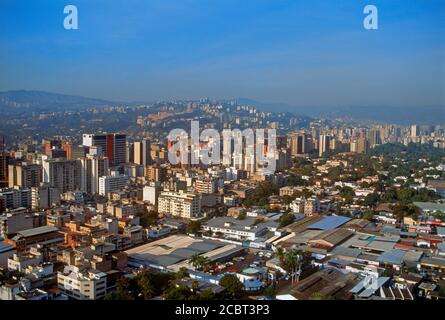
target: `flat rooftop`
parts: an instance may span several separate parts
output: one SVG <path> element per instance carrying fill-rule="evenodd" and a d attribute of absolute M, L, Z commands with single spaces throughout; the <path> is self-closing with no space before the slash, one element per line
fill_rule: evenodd
<path fill-rule="evenodd" d="M 24 237 L 30 237 L 47 233 L 55 232 L 59 230 L 58 229 L 57 227 L 49 226 L 41 226 L 43 227 L 39 227 L 30 229 L 23 230 L 18 232 L 18 235 L 20 235 Z"/>
<path fill-rule="evenodd" d="M 135 266 L 145 266 L 164 269 L 179 269 L 180 266 L 186 266 L 189 258 L 195 254 L 201 254 L 207 257 L 211 260 L 217 260 L 227 255 L 234 254 L 243 248 L 232 244 L 226 244 L 222 242 L 204 239 L 199 239 L 184 235 L 173 235 L 168 237 L 133 248 L 126 251 L 129 260 L 129 264 Z"/>
<path fill-rule="evenodd" d="M 332 230 L 335 229 L 351 220 L 350 218 L 342 216 L 326 216 L 321 220 L 314 223 L 308 226 L 308 230 L 309 229 Z"/>

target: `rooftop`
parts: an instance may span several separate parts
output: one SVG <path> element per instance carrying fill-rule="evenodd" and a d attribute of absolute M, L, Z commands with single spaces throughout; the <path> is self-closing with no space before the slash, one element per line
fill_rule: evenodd
<path fill-rule="evenodd" d="M 20 235 L 24 237 L 30 237 L 47 233 L 59 231 L 57 227 L 49 226 L 41 226 L 43 227 L 39 227 L 30 229 L 23 230 L 18 232 L 18 235 Z"/>
<path fill-rule="evenodd" d="M 320 221 L 314 223 L 309 226 L 308 229 L 313 229 L 330 230 L 334 229 L 342 225 L 351 220 L 350 218 L 342 216 L 326 216 Z"/>

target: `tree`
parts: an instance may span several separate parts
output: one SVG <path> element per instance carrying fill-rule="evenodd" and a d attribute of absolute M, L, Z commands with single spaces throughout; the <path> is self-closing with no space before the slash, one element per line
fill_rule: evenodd
<path fill-rule="evenodd" d="M 292 223 L 295 219 L 295 217 L 293 213 L 284 213 L 278 220 L 280 229 L 281 228 L 284 227 Z"/>
<path fill-rule="evenodd" d="M 260 206 L 264 206 L 268 205 L 269 201 L 268 199 L 271 195 L 280 193 L 279 192 L 279 188 L 273 183 L 269 181 L 263 181 L 259 183 L 258 183 L 252 196 L 251 196 L 244 201 L 244 205 L 248 207 L 253 205 Z"/>
<path fill-rule="evenodd" d="M 201 228 L 201 222 L 199 221 L 193 221 L 193 220 L 187 225 L 186 232 L 191 234 L 195 234 L 199 232 Z"/>
<path fill-rule="evenodd" d="M 167 289 L 164 293 L 164 298 L 167 300 L 186 300 L 191 296 L 191 292 L 189 288 L 188 287 L 183 285 L 178 285 L 180 286 L 173 286 Z"/>
<path fill-rule="evenodd" d="M 143 295 L 144 299 L 150 299 L 154 296 L 156 288 L 153 282 L 153 278 L 151 274 L 147 271 L 144 271 L 137 275 L 137 283 Z"/>
<path fill-rule="evenodd" d="M 233 297 L 239 296 L 242 292 L 244 288 L 244 286 L 240 281 L 236 275 L 230 274 L 226 274 L 220 279 L 219 284 L 220 285 L 226 289 L 227 293 L 228 293 Z"/>
<path fill-rule="evenodd" d="M 117 291 L 108 292 L 104 297 L 104 300 L 116 300 L 120 301 L 129 300 L 133 300 L 133 297 L 127 292 L 119 290 L 115 290 Z"/>
<path fill-rule="evenodd" d="M 212 291 L 211 289 L 205 289 L 198 295 L 198 299 L 201 300 L 213 300 L 215 299 L 215 295 Z"/>
<path fill-rule="evenodd" d="M 365 206 L 374 207 L 380 200 L 380 196 L 376 193 L 369 193 L 365 198 L 363 203 Z"/>
<path fill-rule="evenodd" d="M 146 228 L 156 223 L 156 219 L 158 215 L 157 212 L 152 210 L 152 211 L 144 213 L 140 216 L 140 224 L 145 228 Z"/>
<path fill-rule="evenodd" d="M 195 254 L 190 257 L 189 262 L 195 269 L 200 270 L 198 269 L 202 269 L 209 263 L 209 259 L 205 256 L 199 254 Z"/>
<path fill-rule="evenodd" d="M 397 192 L 396 190 L 391 188 L 391 189 L 386 190 L 386 191 L 382 199 L 383 201 L 388 202 L 396 202 L 398 198 L 397 197 Z"/>
<path fill-rule="evenodd" d="M 368 211 L 364 211 L 362 214 L 362 218 L 365 219 L 370 220 L 374 217 L 375 213 L 375 212 L 371 210 L 366 210 Z"/>
<path fill-rule="evenodd" d="M 283 195 L 281 198 L 281 199 L 283 202 L 284 203 L 288 205 L 293 201 L 293 197 L 292 197 L 288 195 Z"/>
<path fill-rule="evenodd" d="M 277 293 L 275 286 L 271 284 L 272 285 L 267 286 L 264 291 L 264 294 L 265 296 L 274 298 L 276 295 L 276 291 Z"/>
<path fill-rule="evenodd" d="M 343 198 L 351 198 L 355 196 L 355 192 L 354 191 L 351 187 L 345 186 L 340 189 L 340 191 L 339 195 Z"/>
<path fill-rule="evenodd" d="M 181 267 L 175 275 L 175 279 L 178 280 L 180 280 L 189 276 L 189 274 L 187 270 L 187 268 L 183 267 Z"/>
<path fill-rule="evenodd" d="M 291 276 L 291 282 L 293 283 L 299 279 L 299 276 L 301 272 L 301 268 L 303 257 L 302 251 L 298 250 L 292 250 L 283 254 L 282 258 L 281 259 L 281 265 Z"/>

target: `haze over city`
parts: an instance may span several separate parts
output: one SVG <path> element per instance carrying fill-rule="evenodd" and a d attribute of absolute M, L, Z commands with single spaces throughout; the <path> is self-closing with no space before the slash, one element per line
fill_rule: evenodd
<path fill-rule="evenodd" d="M 199 0 L 165 1 L 120 0 L 116 1 L 73 1 L 79 12 L 79 30 L 67 30 L 63 29 L 63 1 L 17 1 L 7 0 L 0 3 L 0 91 L 24 89 L 49 91 L 119 101 L 148 101 L 210 97 L 216 99 L 249 98 L 263 102 L 286 103 L 290 108 L 381 107 L 445 107 L 444 89 L 445 83 L 444 49 L 445 29 L 443 22 L 445 3 L 439 0 L 423 1 L 373 1 L 379 11 L 379 30 L 364 30 L 363 25 L 363 8 L 369 3 L 361 0 L 335 2 L 315 0 L 291 1 L 203 1 Z"/>

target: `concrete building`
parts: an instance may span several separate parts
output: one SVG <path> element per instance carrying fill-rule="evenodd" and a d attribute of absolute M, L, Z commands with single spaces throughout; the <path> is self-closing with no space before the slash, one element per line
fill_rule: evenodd
<path fill-rule="evenodd" d="M 42 183 L 39 187 L 35 187 L 31 188 L 31 207 L 34 209 L 46 209 L 50 208 L 54 206 L 60 205 L 60 200 L 61 196 L 60 191 L 56 188 L 52 187 L 47 183 Z"/>
<path fill-rule="evenodd" d="M 116 166 L 124 164 L 126 161 L 126 134 L 83 134 L 83 145 L 91 147 L 92 146 L 96 146 L 100 147 L 103 155 L 109 159 L 111 165 Z"/>
<path fill-rule="evenodd" d="M 38 186 L 42 181 L 42 166 L 38 164 L 34 164 L 20 163 L 22 164 L 14 165 L 10 164 L 8 167 L 8 171 L 9 187 L 12 188 L 16 186 L 23 188 L 29 188 Z"/>
<path fill-rule="evenodd" d="M 101 195 L 106 195 L 111 192 L 115 191 L 119 191 L 125 188 L 128 184 L 129 180 L 128 176 L 115 174 L 116 175 L 104 176 L 100 177 L 99 180 L 99 192 L 97 192 Z"/>
<path fill-rule="evenodd" d="M 162 192 L 158 200 L 158 211 L 161 213 L 168 214 L 170 215 L 189 219 L 199 217 L 201 213 L 201 199 L 199 195 L 191 193 L 173 192 Z"/>
<path fill-rule="evenodd" d="M 144 186 L 143 191 L 143 201 L 146 201 L 153 205 L 157 206 L 158 204 L 158 198 L 160 194 L 161 190 L 161 188 L 159 184 L 158 185 L 155 183 L 153 183 L 147 186 Z"/>
<path fill-rule="evenodd" d="M 103 272 L 93 270 L 87 271 L 83 271 L 78 267 L 70 265 L 65 267 L 63 271 L 57 273 L 57 278 L 58 288 L 70 297 L 79 300 L 96 300 L 104 297 L 107 291 L 107 274 Z"/>
<path fill-rule="evenodd" d="M 49 183 L 50 186 L 58 189 L 62 193 L 79 190 L 81 189 L 81 164 L 80 160 L 51 159 L 43 160 L 43 182 Z"/>
<path fill-rule="evenodd" d="M 107 175 L 108 171 L 108 159 L 98 155 L 93 155 L 89 154 L 84 158 L 80 160 L 82 169 L 81 172 L 81 190 L 93 195 L 99 193 L 99 178 Z"/>
<path fill-rule="evenodd" d="M 5 209 L 13 210 L 19 208 L 31 208 L 31 189 L 21 189 L 16 187 L 12 189 L 0 189 L 0 197 L 4 199 L 4 203 Z"/>
<path fill-rule="evenodd" d="M 218 179 L 217 179 L 213 177 L 206 177 L 202 176 L 197 179 L 195 183 L 195 191 L 199 193 L 214 193 L 218 191 Z"/>
<path fill-rule="evenodd" d="M 150 141 L 146 139 L 141 140 L 143 141 L 136 142 L 134 143 L 133 148 L 133 159 L 134 163 L 146 166 L 150 164 L 151 162 L 151 148 Z"/>

